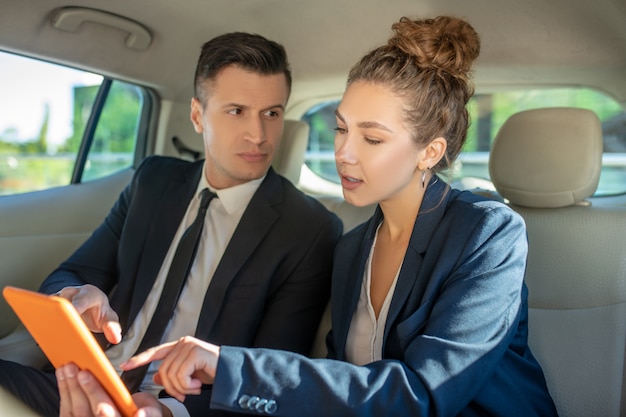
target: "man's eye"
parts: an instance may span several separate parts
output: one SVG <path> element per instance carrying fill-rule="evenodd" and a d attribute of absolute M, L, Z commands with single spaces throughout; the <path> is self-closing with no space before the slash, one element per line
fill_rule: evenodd
<path fill-rule="evenodd" d="M 274 118 L 279 117 L 279 113 L 276 111 L 271 110 L 264 113 L 268 117 Z"/>
<path fill-rule="evenodd" d="M 229 114 L 238 115 L 242 113 L 242 110 L 240 108 L 237 108 L 233 109 L 228 112 Z"/>

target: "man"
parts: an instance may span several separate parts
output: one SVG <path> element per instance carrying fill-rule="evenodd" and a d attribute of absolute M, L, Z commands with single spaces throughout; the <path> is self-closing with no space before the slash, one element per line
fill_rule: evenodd
<path fill-rule="evenodd" d="M 284 47 L 258 35 L 231 33 L 213 39 L 203 46 L 195 74 L 195 96 L 191 101 L 191 120 L 196 131 L 203 136 L 206 160 L 193 163 L 166 157 L 150 157 L 143 162 L 103 223 L 77 251 L 43 282 L 40 291 L 69 298 L 93 332 L 102 332 L 108 344 L 106 353 L 116 367 L 144 348 L 144 334 L 153 335 L 151 318 L 161 312 L 161 294 L 170 294 L 170 264 L 179 265 L 177 250 L 201 205 L 206 207 L 205 188 L 216 195 L 209 203 L 196 252 L 196 256 L 190 266 L 173 312 L 167 314 L 165 334 L 150 345 L 190 335 L 218 344 L 276 348 L 308 353 L 329 294 L 333 249 L 343 230 L 339 219 L 274 172 L 270 165 L 283 131 L 283 117 L 291 86 L 291 78 Z M 8 362 L 0 362 L 0 383 L 44 415 L 58 415 L 60 399 L 54 375 Z M 206 406 L 212 388 L 204 387 L 203 394 L 180 403 L 171 398 L 161 400 L 165 411 L 180 415 L 207 415 Z M 140 379 L 142 395 L 153 399 L 163 389 L 152 381 L 153 367 Z M 71 413 L 71 396 L 62 395 L 60 411 Z"/>

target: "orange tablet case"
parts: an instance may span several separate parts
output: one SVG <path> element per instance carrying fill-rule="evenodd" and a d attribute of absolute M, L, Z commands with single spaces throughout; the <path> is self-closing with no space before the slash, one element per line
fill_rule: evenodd
<path fill-rule="evenodd" d="M 117 406 L 122 415 L 126 417 L 131 417 L 137 410 L 129 392 L 91 332 L 70 302 L 64 298 L 57 296 L 50 296 L 27 290 L 8 286 L 3 289 L 4 297 L 55 368 L 59 367 L 71 362 L 75 364 L 81 369 L 89 370 L 101 384 Z"/>

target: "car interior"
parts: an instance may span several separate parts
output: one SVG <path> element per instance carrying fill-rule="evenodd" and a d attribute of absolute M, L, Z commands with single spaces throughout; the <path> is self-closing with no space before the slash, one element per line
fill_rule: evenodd
<path fill-rule="evenodd" d="M 141 161 L 149 155 L 164 155 L 190 160 L 203 158 L 202 140 L 189 120 L 195 66 L 202 43 L 220 34 L 235 31 L 258 33 L 285 45 L 294 77 L 281 144 L 272 164 L 275 170 L 342 218 L 345 233 L 369 218 L 375 206 L 355 207 L 344 201 L 334 165 L 334 111 L 342 95 L 348 70 L 364 53 L 388 40 L 391 24 L 403 17 L 423 18 L 447 14 L 466 18 L 481 36 L 481 52 L 474 68 L 476 94 L 468 106 L 472 121 L 465 148 L 445 179 L 453 186 L 499 200 L 521 214 L 527 225 L 529 251 L 525 279 L 529 292 L 529 345 L 542 367 L 560 417 L 626 416 L 626 24 L 626 0 L 530 0 L 523 2 L 484 0 L 469 2 L 461 0 L 320 0 L 313 2 L 278 0 L 229 1 L 225 0 L 172 2 L 166 0 L 102 1 L 31 0 L 19 2 L 0 0 L 0 288 L 9 285 L 36 290 L 47 275 L 85 240 L 105 216 Z M 0 358 L 40 367 L 46 359 L 5 301 L 0 299 Z M 28 416 L 35 415 L 0 389 L 0 416 Z M 324 339 L 330 327 L 330 309 L 326 309 L 310 356 L 325 356 Z"/>

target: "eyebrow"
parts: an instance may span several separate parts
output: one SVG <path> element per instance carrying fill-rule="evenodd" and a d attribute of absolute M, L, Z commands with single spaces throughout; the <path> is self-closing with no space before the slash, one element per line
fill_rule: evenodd
<path fill-rule="evenodd" d="M 384 125 L 378 122 L 372 121 L 364 121 L 357 123 L 357 126 L 361 128 L 371 128 L 383 130 L 388 132 L 393 133 L 393 131 Z M 345 123 L 345 120 L 341 114 L 338 110 L 335 110 L 335 114 L 338 119 Z"/>
<path fill-rule="evenodd" d="M 236 107 L 244 109 L 249 109 L 250 107 L 251 106 L 235 103 L 236 102 L 232 102 L 224 105 L 223 108 L 234 107 Z M 263 111 L 261 112 L 274 109 L 279 108 L 284 111 L 286 107 L 282 104 L 276 104 L 260 110 Z"/>

